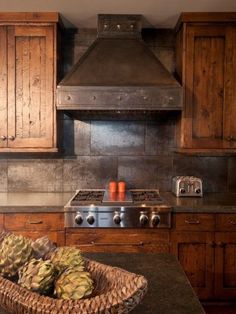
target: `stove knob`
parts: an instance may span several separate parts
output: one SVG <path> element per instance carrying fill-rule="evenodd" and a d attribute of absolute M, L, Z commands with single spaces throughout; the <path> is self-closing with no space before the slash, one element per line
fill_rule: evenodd
<path fill-rule="evenodd" d="M 153 214 L 152 219 L 151 217 L 152 226 L 155 227 L 158 225 L 159 225 L 160 221 L 160 216 L 156 214 Z"/>
<path fill-rule="evenodd" d="M 145 214 L 141 214 L 139 219 L 140 221 L 141 226 L 145 226 L 148 222 L 148 220 L 149 220 L 147 215 Z"/>
<path fill-rule="evenodd" d="M 180 194 L 185 194 L 185 192 L 186 192 L 184 188 L 180 188 L 179 192 L 180 190 Z"/>
<path fill-rule="evenodd" d="M 196 194 L 200 194 L 201 193 L 201 189 L 200 188 L 196 188 L 195 191 Z"/>
<path fill-rule="evenodd" d="M 77 214 L 75 217 L 75 223 L 79 225 L 81 225 L 83 222 L 83 218 L 81 214 Z"/>
<path fill-rule="evenodd" d="M 114 223 L 118 225 L 121 223 L 121 218 L 119 214 L 115 214 L 113 218 Z"/>
<path fill-rule="evenodd" d="M 86 219 L 88 224 L 92 225 L 95 221 L 95 219 L 93 215 L 88 215 Z"/>

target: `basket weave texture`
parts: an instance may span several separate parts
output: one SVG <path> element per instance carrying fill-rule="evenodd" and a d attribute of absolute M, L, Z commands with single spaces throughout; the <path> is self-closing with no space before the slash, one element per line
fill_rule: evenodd
<path fill-rule="evenodd" d="M 90 273 L 95 283 L 95 287 L 92 296 L 86 299 L 82 299 L 77 301 L 69 300 L 56 299 L 38 294 L 27 290 L 16 284 L 0 276 L 0 302 L 1 306 L 11 313 L 14 314 L 78 314 L 96 314 L 100 313 L 108 314 L 110 313 L 115 314 L 128 313 L 141 301 L 147 290 L 147 281 L 143 276 L 128 272 L 120 268 L 113 267 L 96 262 L 97 261 L 86 260 L 86 268 Z"/>

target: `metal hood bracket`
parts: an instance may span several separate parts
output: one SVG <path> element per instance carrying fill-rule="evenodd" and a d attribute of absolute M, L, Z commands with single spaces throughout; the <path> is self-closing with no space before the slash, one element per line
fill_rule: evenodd
<path fill-rule="evenodd" d="M 73 116 L 73 111 L 83 110 L 94 111 L 138 111 L 143 110 L 147 111 L 164 110 L 182 110 L 182 89 L 180 85 L 172 76 L 161 63 L 154 54 L 141 39 L 141 15 L 98 15 L 98 38 L 90 47 L 78 62 L 59 84 L 57 88 L 57 109 L 69 111 Z"/>

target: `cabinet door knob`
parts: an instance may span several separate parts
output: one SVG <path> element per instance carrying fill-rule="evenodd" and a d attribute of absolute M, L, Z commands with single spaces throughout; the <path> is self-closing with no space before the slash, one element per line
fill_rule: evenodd
<path fill-rule="evenodd" d="M 236 225 L 236 221 L 232 220 L 231 220 L 228 222 L 232 225 Z"/>
<path fill-rule="evenodd" d="M 4 141 L 8 138 L 4 135 L 2 135 L 1 138 L 2 141 Z"/>
<path fill-rule="evenodd" d="M 15 139 L 15 137 L 13 136 L 9 136 L 8 139 L 12 141 L 16 140 Z"/>

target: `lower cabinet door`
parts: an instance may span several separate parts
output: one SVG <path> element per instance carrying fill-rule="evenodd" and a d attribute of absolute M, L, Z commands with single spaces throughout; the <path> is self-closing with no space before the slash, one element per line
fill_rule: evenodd
<path fill-rule="evenodd" d="M 215 294 L 218 299 L 236 299 L 236 232 L 219 232 L 215 234 L 216 249 L 215 247 Z"/>
<path fill-rule="evenodd" d="M 169 231 L 162 231 L 158 232 L 146 230 L 119 230 L 109 229 L 105 230 L 87 229 L 76 231 L 73 229 L 66 229 L 66 245 L 77 245 L 82 251 L 87 252 L 165 252 L 165 253 L 169 252 Z"/>
<path fill-rule="evenodd" d="M 214 255 L 214 234 L 209 232 L 176 232 L 171 233 L 171 251 L 176 255 L 186 274 L 192 286 L 200 299 L 207 299 L 213 297 L 213 293 Z"/>

